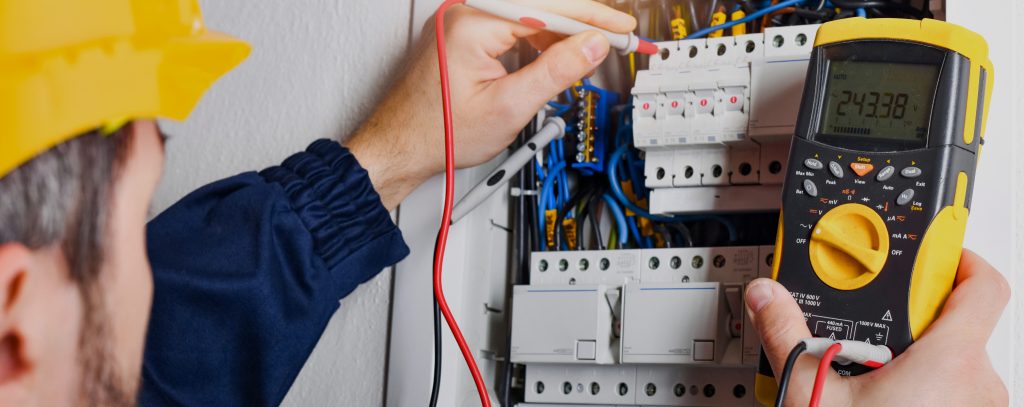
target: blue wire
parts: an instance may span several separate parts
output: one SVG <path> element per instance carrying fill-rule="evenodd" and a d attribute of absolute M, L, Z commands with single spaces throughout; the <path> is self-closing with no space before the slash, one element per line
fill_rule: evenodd
<path fill-rule="evenodd" d="M 554 102 L 547 102 L 547 105 L 551 107 L 556 109 L 554 116 L 560 116 L 564 114 L 569 111 L 570 107 L 570 106 Z"/>
<path fill-rule="evenodd" d="M 636 221 L 634 217 L 628 217 L 629 221 L 629 226 L 630 232 L 637 243 L 637 246 L 641 248 L 648 248 L 645 243 L 645 241 L 641 238 L 638 227 Z"/>
<path fill-rule="evenodd" d="M 628 242 L 628 228 L 625 216 L 621 208 L 611 195 L 605 193 L 602 197 L 617 225 L 619 245 L 622 246 Z"/>
<path fill-rule="evenodd" d="M 547 196 L 548 208 L 557 210 L 560 206 L 560 196 L 554 184 L 559 179 L 556 174 L 552 180 L 551 188 L 553 192 Z M 557 141 L 553 141 L 549 146 L 549 153 L 547 158 L 548 160 L 547 166 L 549 169 L 548 175 L 552 175 L 550 169 L 555 168 L 557 164 L 557 152 L 556 147 Z"/>
<path fill-rule="evenodd" d="M 541 193 L 539 202 L 545 202 L 551 193 L 552 185 L 555 179 L 560 172 L 564 172 L 565 167 L 565 163 L 561 162 L 550 168 L 549 171 L 542 184 Z M 542 244 L 540 246 L 542 251 L 546 251 L 547 243 L 544 214 L 546 209 L 545 205 L 538 205 L 538 219 L 540 227 L 540 231 Z"/>
<path fill-rule="evenodd" d="M 562 205 L 568 204 L 570 197 L 567 172 L 563 171 L 559 177 L 560 197 L 561 204 L 559 208 L 560 210 Z M 558 150 L 557 162 L 566 163 L 564 149 L 564 139 L 557 139 L 557 152 Z"/>
<path fill-rule="evenodd" d="M 867 17 L 867 14 L 864 8 L 857 8 L 856 11 L 856 15 L 859 17 Z"/>
<path fill-rule="evenodd" d="M 718 25 L 709 27 L 696 31 L 684 38 L 691 39 L 701 38 L 713 32 L 729 28 L 739 24 L 744 24 L 757 19 L 775 11 L 788 7 L 794 6 L 805 2 L 807 0 L 787 0 L 772 6 L 764 8 L 752 13 L 741 19 L 731 21 Z"/>
<path fill-rule="evenodd" d="M 623 145 L 613 152 L 608 161 L 607 173 L 612 194 L 624 207 L 645 218 L 664 223 L 675 223 L 700 220 L 713 219 L 722 223 L 728 230 L 730 241 L 736 241 L 738 236 L 735 225 L 731 222 L 719 216 L 712 215 L 682 216 L 672 216 L 654 215 L 636 205 L 627 198 L 623 192 L 619 183 L 617 175 L 614 170 L 618 165 L 621 159 L 622 155 L 628 151 L 630 145 Z"/>

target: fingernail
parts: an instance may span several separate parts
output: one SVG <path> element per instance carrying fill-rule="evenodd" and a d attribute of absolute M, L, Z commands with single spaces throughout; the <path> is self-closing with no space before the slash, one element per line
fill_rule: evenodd
<path fill-rule="evenodd" d="M 585 57 L 590 64 L 595 65 L 604 60 L 610 50 L 606 39 L 599 34 L 594 33 L 585 38 L 582 51 Z"/>
<path fill-rule="evenodd" d="M 769 281 L 755 281 L 748 286 L 745 297 L 747 305 L 754 313 L 758 312 L 773 301 L 773 292 Z"/>

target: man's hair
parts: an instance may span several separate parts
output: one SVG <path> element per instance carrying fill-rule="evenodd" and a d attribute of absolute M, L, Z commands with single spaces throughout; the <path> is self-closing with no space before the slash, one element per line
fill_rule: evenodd
<path fill-rule="evenodd" d="M 127 134 L 127 126 L 111 135 L 93 131 L 63 143 L 39 155 L 0 179 L 0 244 L 17 242 L 31 249 L 37 249 L 60 245 L 72 280 L 81 294 L 83 309 L 82 328 L 79 333 L 80 402 L 90 406 L 133 406 L 139 378 L 123 378 L 116 365 L 111 340 L 113 333 L 100 282 L 100 272 L 106 252 L 107 230 L 113 187 L 128 156 L 132 139 Z"/>
<path fill-rule="evenodd" d="M 33 250 L 59 244 L 63 252 L 73 281 L 88 286 L 96 281 L 103 257 L 110 196 L 117 174 L 128 153 L 130 137 L 125 137 L 125 127 L 111 135 L 103 135 L 98 131 L 92 131 L 56 146 L 32 159 L 0 179 L 0 244 L 18 242 Z"/>

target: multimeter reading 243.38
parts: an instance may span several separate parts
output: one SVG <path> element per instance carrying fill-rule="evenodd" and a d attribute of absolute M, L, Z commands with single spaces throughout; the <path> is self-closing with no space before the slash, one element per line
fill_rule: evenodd
<path fill-rule="evenodd" d="M 821 26 L 812 55 L 785 184 L 782 216 L 776 248 L 774 277 L 789 290 L 802 308 L 812 335 L 837 340 L 853 340 L 888 346 L 896 356 L 904 351 L 936 317 L 952 288 L 961 250 L 992 77 L 986 44 L 980 36 L 957 26 L 933 20 L 846 19 Z M 832 365 L 842 374 L 854 375 L 869 371 L 869 367 Z M 765 362 L 760 372 L 771 374 Z"/>

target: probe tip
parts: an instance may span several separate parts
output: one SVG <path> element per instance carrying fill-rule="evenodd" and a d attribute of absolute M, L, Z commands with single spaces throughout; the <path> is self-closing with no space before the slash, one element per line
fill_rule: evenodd
<path fill-rule="evenodd" d="M 656 55 L 659 51 L 659 47 L 651 42 L 640 40 L 638 44 L 636 52 L 639 53 L 649 55 Z"/>

